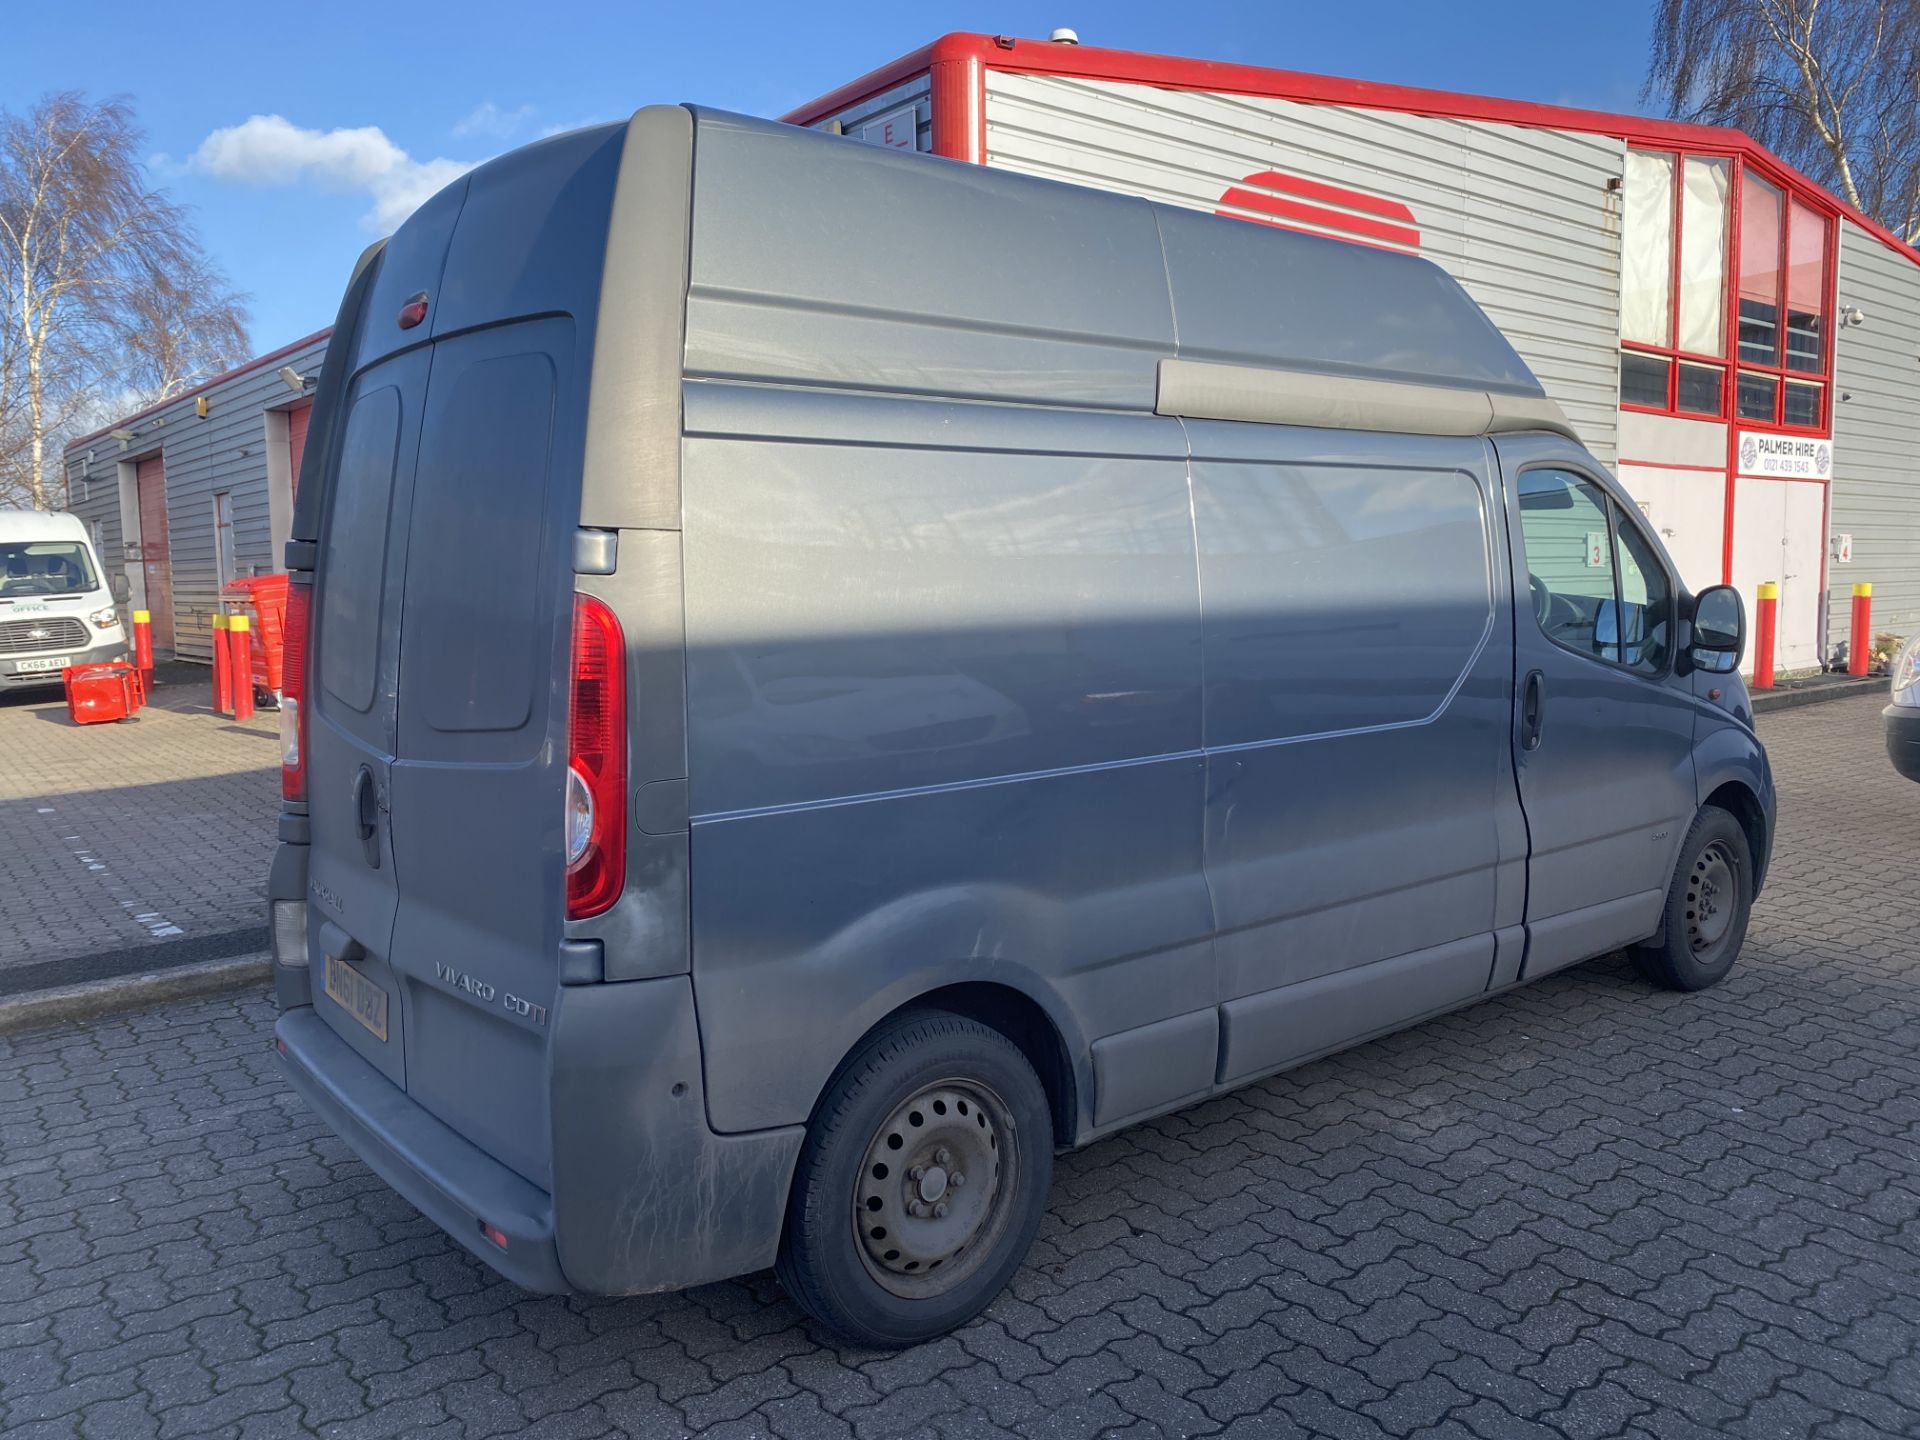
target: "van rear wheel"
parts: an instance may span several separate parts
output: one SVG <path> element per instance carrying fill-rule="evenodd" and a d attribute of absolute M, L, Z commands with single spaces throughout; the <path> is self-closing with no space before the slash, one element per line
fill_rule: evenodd
<path fill-rule="evenodd" d="M 1734 815 L 1713 805 L 1701 809 L 1681 848 L 1666 904 L 1664 932 L 1660 943 L 1636 947 L 1632 953 L 1645 977 L 1666 988 L 1693 991 L 1707 988 L 1723 979 L 1737 960 L 1745 938 L 1753 895 L 1752 857 L 1745 832 Z"/>
<path fill-rule="evenodd" d="M 803 1309 L 825 1326 L 860 1345 L 897 1348 L 945 1334 L 975 1316 L 999 1293 L 1024 1258 L 1044 1210 L 1054 1145 L 1047 1094 L 1022 1052 L 1004 1036 L 979 1022 L 940 1010 L 896 1016 L 867 1038 L 829 1084 L 802 1148 L 777 1266 L 778 1278 Z"/>

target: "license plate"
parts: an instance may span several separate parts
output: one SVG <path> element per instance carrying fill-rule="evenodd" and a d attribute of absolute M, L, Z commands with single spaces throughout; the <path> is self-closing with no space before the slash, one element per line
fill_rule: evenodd
<path fill-rule="evenodd" d="M 383 1043 L 388 1039 L 388 994 L 349 964 L 329 956 L 325 961 L 324 987 L 329 997 Z"/>
<path fill-rule="evenodd" d="M 71 656 L 26 658 L 15 662 L 16 672 L 21 673 L 45 672 L 61 670 L 72 664 Z"/>

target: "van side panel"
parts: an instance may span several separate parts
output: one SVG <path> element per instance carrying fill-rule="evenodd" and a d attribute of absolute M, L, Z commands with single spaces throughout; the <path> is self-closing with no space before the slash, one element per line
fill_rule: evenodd
<path fill-rule="evenodd" d="M 1079 1065 L 1092 1039 L 1212 1003 L 1211 916 L 1200 866 L 1200 611 L 1178 422 L 693 383 L 688 386 L 685 513 L 695 975 L 713 1124 L 736 1131 L 802 1121 L 839 1058 L 874 1021 L 916 994 L 951 981 L 1000 981 L 1030 994 L 1056 1018 Z"/>
<path fill-rule="evenodd" d="M 1510 763 L 1511 610 L 1502 581 L 1498 487 L 1481 440 L 1372 435 L 1189 421 L 1206 637 L 1207 869 L 1222 931 L 1217 943 L 1225 1017 L 1220 1080 L 1233 1082 L 1481 992 L 1489 982 L 1496 927 L 1520 922 L 1515 891 L 1498 911 L 1500 870 L 1525 859 L 1518 826 L 1501 827 L 1501 813 L 1518 811 Z"/>

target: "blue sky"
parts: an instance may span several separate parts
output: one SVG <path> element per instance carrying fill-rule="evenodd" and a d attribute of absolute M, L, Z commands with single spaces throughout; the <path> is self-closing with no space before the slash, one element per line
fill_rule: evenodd
<path fill-rule="evenodd" d="M 204 243 L 251 300 L 254 345 L 262 352 L 328 324 L 353 258 L 390 220 L 460 167 L 552 129 L 626 115 L 645 102 L 693 100 L 756 114 L 777 114 L 953 29 L 1042 37 L 1056 25 L 1073 25 L 1089 43 L 1615 110 L 1638 110 L 1651 6 L 1636 0 L 1574 6 L 1534 0 L 1187 0 L 1183 3 L 913 4 L 844 0 L 832 7 L 765 3 L 693 4 L 385 0 L 186 7 L 143 0 L 78 0 L 11 14 L 0 58 L 0 106 L 17 110 L 51 89 L 129 95 L 146 130 L 155 178 L 195 212 Z"/>

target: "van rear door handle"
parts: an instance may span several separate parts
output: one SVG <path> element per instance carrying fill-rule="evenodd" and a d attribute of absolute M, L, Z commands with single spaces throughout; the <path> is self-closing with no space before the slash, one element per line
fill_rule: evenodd
<path fill-rule="evenodd" d="M 322 954 L 331 959 L 349 963 L 363 959 L 366 954 L 364 946 L 333 921 L 329 920 L 322 923 L 317 934 Z"/>
<path fill-rule="evenodd" d="M 380 845 L 378 829 L 378 796 L 373 774 L 369 767 L 362 766 L 355 777 L 352 794 L 353 805 L 364 856 L 369 867 L 378 870 L 380 866 Z"/>
<path fill-rule="evenodd" d="M 1534 670 L 1527 675 L 1524 683 L 1521 710 L 1521 734 L 1522 748 L 1527 751 L 1534 751 L 1540 746 L 1544 719 L 1544 678 L 1542 670 Z"/>

